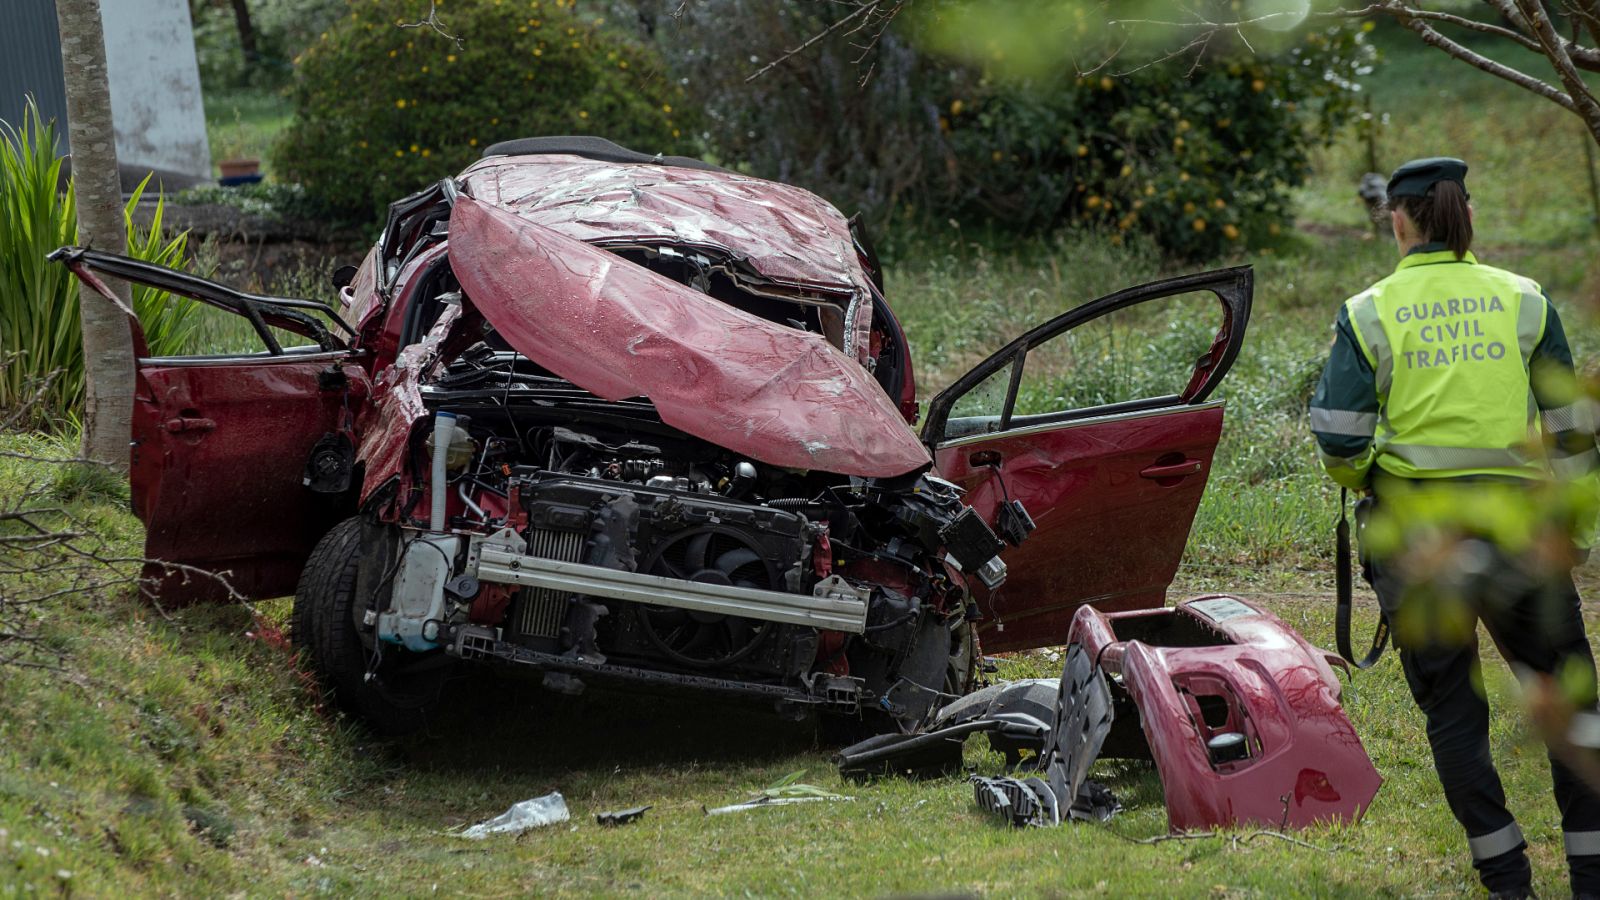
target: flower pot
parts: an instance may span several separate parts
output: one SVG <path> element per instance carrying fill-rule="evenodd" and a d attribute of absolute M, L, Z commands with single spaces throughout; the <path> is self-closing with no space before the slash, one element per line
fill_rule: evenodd
<path fill-rule="evenodd" d="M 232 179 L 255 174 L 259 171 L 260 160 L 255 158 L 237 158 L 218 161 L 218 165 L 222 179 Z"/>

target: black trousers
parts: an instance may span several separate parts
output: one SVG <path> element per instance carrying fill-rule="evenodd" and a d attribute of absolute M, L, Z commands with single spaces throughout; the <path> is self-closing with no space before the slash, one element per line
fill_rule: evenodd
<path fill-rule="evenodd" d="M 1489 749 L 1489 706 L 1482 692 L 1476 631 L 1465 644 L 1414 639 L 1397 648 L 1412 695 L 1424 714 L 1436 769 L 1452 812 L 1466 830 L 1474 867 L 1490 891 L 1514 891 L 1528 886 L 1532 878 L 1522 836 L 1511 813 Z M 1594 663 L 1581 618 L 1580 600 L 1568 570 L 1535 581 L 1495 581 L 1469 604 L 1507 659 L 1544 675 L 1582 665 L 1592 676 Z M 1550 762 L 1574 893 L 1600 893 L 1600 798 L 1552 755 Z M 1407 584 L 1401 572 L 1380 560 L 1368 562 L 1368 576 L 1385 610 L 1393 616 L 1428 587 Z M 1594 697 L 1586 697 L 1582 704 L 1592 706 Z"/>

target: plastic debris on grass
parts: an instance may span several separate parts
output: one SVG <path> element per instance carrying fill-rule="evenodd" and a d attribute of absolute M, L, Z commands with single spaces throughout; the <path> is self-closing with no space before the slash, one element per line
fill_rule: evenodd
<path fill-rule="evenodd" d="M 494 834 L 516 834 L 535 828 L 567 821 L 571 817 L 563 796 L 557 791 L 547 795 L 519 802 L 500 815 L 472 826 L 458 833 L 458 837 L 480 840 Z"/>

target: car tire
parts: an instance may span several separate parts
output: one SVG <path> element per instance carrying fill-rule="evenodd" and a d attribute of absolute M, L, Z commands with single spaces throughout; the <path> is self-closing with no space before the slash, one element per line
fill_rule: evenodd
<path fill-rule="evenodd" d="M 971 691 L 976 679 L 978 663 L 978 651 L 975 628 L 970 621 L 964 619 L 951 629 L 951 650 L 944 688 L 946 693 L 959 697 Z"/>
<path fill-rule="evenodd" d="M 857 716 L 822 713 L 818 720 L 818 741 L 825 746 L 847 746 L 877 735 L 905 733 L 907 724 L 880 710 L 863 708 Z M 971 690 L 976 678 L 978 659 L 975 629 L 969 621 L 961 620 L 950 629 L 951 646 L 943 687 L 944 693 L 959 697 Z"/>
<path fill-rule="evenodd" d="M 362 522 L 358 517 L 340 522 L 319 541 L 302 573 L 291 614 L 291 639 L 303 652 L 322 689 L 338 708 L 365 724 L 373 732 L 386 737 L 414 733 L 427 725 L 438 704 L 440 693 L 452 667 L 441 651 L 419 654 L 363 637 L 356 624 L 367 603 L 358 601 L 355 590 L 361 559 Z"/>

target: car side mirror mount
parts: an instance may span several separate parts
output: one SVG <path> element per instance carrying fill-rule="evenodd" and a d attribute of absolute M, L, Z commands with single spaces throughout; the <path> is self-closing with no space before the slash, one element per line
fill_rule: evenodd
<path fill-rule="evenodd" d="M 358 267 L 351 265 L 344 265 L 336 269 L 332 274 L 331 278 L 335 291 L 339 291 L 353 283 L 358 273 Z"/>

